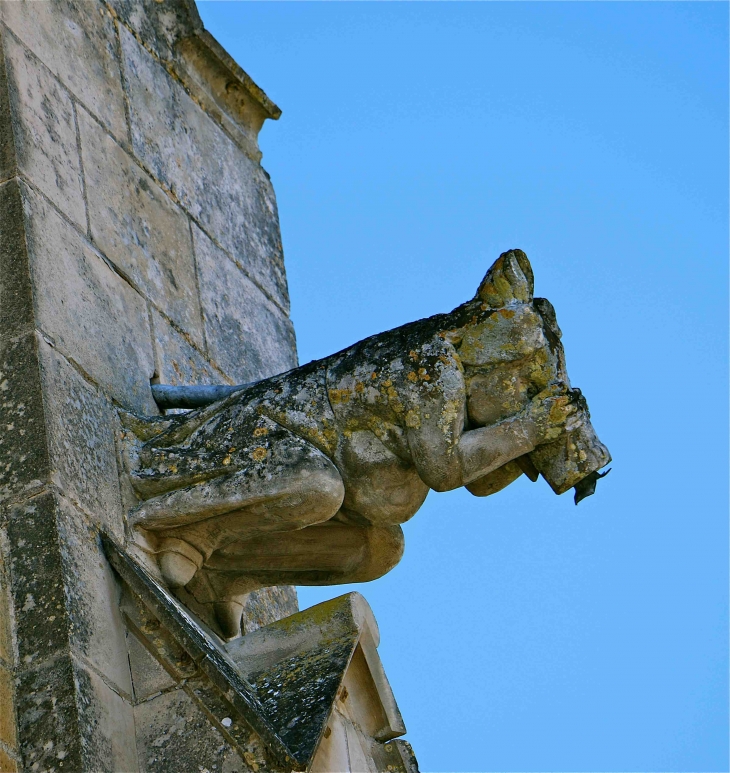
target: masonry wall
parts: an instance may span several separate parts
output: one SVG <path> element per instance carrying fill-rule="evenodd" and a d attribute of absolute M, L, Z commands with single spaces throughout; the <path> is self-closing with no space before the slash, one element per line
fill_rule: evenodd
<path fill-rule="evenodd" d="M 126 509 L 134 502 L 117 466 L 118 407 L 144 414 L 158 413 L 149 384 L 243 383 L 286 370 L 297 365 L 275 198 L 255 138 L 265 118 L 278 118 L 278 110 L 203 29 L 192 2 L 69 0 L 26 2 L 9 0 L 0 9 L 0 770 L 172 770 L 170 758 L 196 761 L 191 769 L 250 770 L 191 699 L 181 682 L 172 680 L 125 629 L 119 610 L 119 588 L 99 545 L 100 529 L 124 541 Z M 248 630 L 296 611 L 294 589 L 282 588 L 253 593 L 243 621 Z"/>

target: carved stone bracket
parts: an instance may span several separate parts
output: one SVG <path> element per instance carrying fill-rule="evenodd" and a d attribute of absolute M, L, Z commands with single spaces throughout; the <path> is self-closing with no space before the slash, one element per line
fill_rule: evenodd
<path fill-rule="evenodd" d="M 377 652 L 379 636 L 376 622 L 365 599 L 357 593 L 347 594 L 276 622 L 227 643 L 194 616 L 139 563 L 106 535 L 103 540 L 108 559 L 125 584 L 122 611 L 130 631 L 166 669 L 196 698 L 222 734 L 255 770 L 288 771 L 372 770 L 417 773 L 417 763 L 408 743 L 392 740 L 405 733 L 405 727 Z"/>

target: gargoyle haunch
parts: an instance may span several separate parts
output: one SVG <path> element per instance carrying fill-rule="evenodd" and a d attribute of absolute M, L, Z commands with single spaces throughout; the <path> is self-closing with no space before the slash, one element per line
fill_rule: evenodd
<path fill-rule="evenodd" d="M 371 337 L 333 355 L 245 387 L 218 402 L 188 414 L 143 419 L 125 414 L 125 454 L 133 487 L 141 502 L 130 514 L 132 537 L 156 554 L 162 578 L 172 589 L 184 587 L 201 604 L 212 604 L 213 617 L 227 638 L 239 635 L 242 601 L 251 590 L 279 584 L 322 585 L 373 580 L 396 566 L 403 552 L 402 524 L 417 512 L 429 490 L 446 491 L 465 486 L 475 496 L 492 495 L 525 473 L 534 480 L 540 472 L 558 495 L 576 486 L 576 502 L 592 493 L 610 454 L 594 433 L 584 397 L 569 385 L 555 312 L 548 300 L 533 297 L 533 273 L 526 254 L 516 249 L 501 255 L 487 273 L 474 298 L 447 314 L 441 314 Z"/>

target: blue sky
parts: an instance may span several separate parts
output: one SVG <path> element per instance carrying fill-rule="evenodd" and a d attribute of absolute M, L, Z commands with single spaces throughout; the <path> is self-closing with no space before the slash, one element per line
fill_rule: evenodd
<path fill-rule="evenodd" d="M 267 122 L 259 139 L 277 192 L 300 362 L 324 356 L 370 334 L 454 307 L 472 296 L 489 264 L 506 248 L 522 247 L 533 260 L 537 293 L 553 301 L 563 333 L 571 379 L 588 397 L 595 427 L 614 455 L 613 472 L 581 506 L 523 478 L 493 497 L 477 500 L 464 491 L 432 495 L 406 528 L 406 555 L 399 566 L 383 579 L 358 588 L 370 602 L 382 629 L 380 651 L 424 773 L 439 771 L 728 771 L 727 267 L 728 233 L 728 5 L 708 2 L 264 3 L 203 2 L 198 5 L 207 27 L 284 111 L 279 123 Z M 299 589 L 303 608 L 350 588 Z"/>

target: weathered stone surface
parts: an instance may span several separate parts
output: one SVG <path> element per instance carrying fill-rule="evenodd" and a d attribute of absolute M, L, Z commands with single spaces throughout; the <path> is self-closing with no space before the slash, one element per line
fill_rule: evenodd
<path fill-rule="evenodd" d="M 418 763 L 414 752 L 409 742 L 402 739 L 398 739 L 381 744 L 377 743 L 373 745 L 372 750 L 373 759 L 376 763 L 377 771 L 386 771 L 394 773 L 419 773 Z"/>
<path fill-rule="evenodd" d="M 7 754 L 4 749 L 0 748 L 0 770 L 4 773 L 16 773 L 19 771 L 18 762 Z"/>
<path fill-rule="evenodd" d="M 86 522 L 82 514 L 60 497 L 57 512 L 60 551 L 65 579 L 67 612 L 70 623 L 70 643 L 74 652 L 80 654 L 100 672 L 119 691 L 131 697 L 132 686 L 123 625 L 119 608 L 119 588 L 101 548 L 98 535 Z"/>
<path fill-rule="evenodd" d="M 176 689 L 138 705 L 134 708 L 140 766 L 149 773 L 190 770 L 191 760 L 198 768 L 229 772 L 238 771 L 242 773 L 252 770 L 214 728 L 201 710 L 183 689 Z"/>
<path fill-rule="evenodd" d="M 84 171 L 89 192 L 89 214 L 92 238 L 101 250 L 136 287 L 177 323 L 199 344 L 203 343 L 202 329 L 190 232 L 187 217 L 132 159 L 84 110 L 79 109 L 79 120 Z"/>
<path fill-rule="evenodd" d="M 55 343 L 65 355 L 72 358 L 122 404 L 150 414 L 157 411 L 148 385 L 154 369 L 147 310 L 144 300 L 94 252 L 81 236 L 30 189 L 24 188 L 27 236 L 38 325 Z"/>
<path fill-rule="evenodd" d="M 15 708 L 14 705 L 14 690 L 12 673 L 0 664 L 0 741 L 14 749 L 17 741 Z"/>
<path fill-rule="evenodd" d="M 192 656 L 150 610 L 147 605 L 150 599 L 142 600 L 125 588 L 122 595 L 122 610 L 129 633 L 143 643 L 158 661 L 165 664 L 166 669 L 177 683 L 194 677 L 199 674 L 199 668 Z M 155 601 L 151 604 L 155 609 Z"/>
<path fill-rule="evenodd" d="M 347 745 L 349 760 L 349 769 L 354 773 L 358 773 L 361 771 L 367 771 L 367 773 L 379 773 L 372 759 L 369 748 L 371 744 L 359 728 L 354 725 L 350 722 L 345 721 L 345 729 L 347 740 Z"/>
<path fill-rule="evenodd" d="M 49 2 L 25 1 L 2 3 L 1 18 L 10 28 L 75 96 L 102 120 L 118 138 L 126 137 L 126 124 L 114 24 L 110 14 L 101 3 L 82 0 L 56 0 Z"/>
<path fill-rule="evenodd" d="M 258 135 L 266 118 L 279 119 L 281 111 L 207 31 L 200 30 L 177 44 L 175 51 L 174 70 L 176 75 L 204 109 L 254 162 L 259 163 L 262 155 L 258 145 Z"/>
<path fill-rule="evenodd" d="M 0 444 L 0 501 L 17 498 L 41 486 L 48 478 L 50 466 L 43 408 L 40 371 L 35 334 L 29 333 L 23 337 L 9 340 L 4 346 L 0 344 Z"/>
<path fill-rule="evenodd" d="M 358 744 L 368 751 L 374 738 L 391 738 L 404 734 L 405 728 L 377 654 L 378 632 L 371 610 L 360 594 L 351 593 L 301 612 L 229 643 L 227 647 L 228 654 L 257 692 L 269 720 L 302 766 L 309 766 L 318 753 L 320 741 L 333 735 L 332 711 L 338 712 L 348 740 L 343 746 L 350 749 L 351 767 L 330 769 L 350 771 L 372 770 L 358 767 L 354 756 L 356 745 L 346 726 L 357 727 Z M 336 759 L 340 745 L 335 737 L 326 756 Z"/>
<path fill-rule="evenodd" d="M 10 99 L 5 61 L 3 41 L 0 33 L 0 182 L 4 182 L 17 174 L 17 166 L 11 116 Z"/>
<path fill-rule="evenodd" d="M 82 508 L 98 517 L 106 530 L 120 538 L 123 534 L 123 516 L 116 465 L 116 452 L 113 433 L 115 412 L 110 401 L 78 373 L 69 362 L 39 336 L 38 345 L 41 357 L 42 376 L 47 418 L 47 428 L 50 445 L 53 480 L 68 498 L 79 503 Z"/>
<path fill-rule="evenodd" d="M 11 600 L 11 583 L 8 564 L 9 548 L 5 526 L 4 510 L 0 509 L 0 523 L 3 527 L 0 531 L 0 662 L 11 669 L 15 664 L 15 655 L 13 651 L 13 642 L 11 628 L 13 620 Z"/>
<path fill-rule="evenodd" d="M 22 200 L 19 184 L 16 180 L 9 180 L 0 186 L 0 253 L 0 320 L 0 334 L 4 340 L 32 329 L 34 321 L 31 285 L 25 238 L 25 231 Z"/>
<path fill-rule="evenodd" d="M 107 686 L 99 676 L 79 663 L 74 662 L 75 680 L 84 770 L 96 773 L 136 773 L 138 766 L 136 751 L 133 706 Z"/>
<path fill-rule="evenodd" d="M 213 368 L 201 353 L 195 348 L 156 310 L 152 309 L 151 313 L 156 359 L 156 371 L 160 382 L 164 384 L 181 385 L 206 384 L 219 384 L 225 381 L 225 377 Z"/>
<path fill-rule="evenodd" d="M 237 265 L 198 228 L 194 226 L 193 230 L 204 322 L 210 355 L 235 382 L 242 383 L 263 378 L 296 367 L 296 346 L 292 324 L 288 317 L 264 296 L 260 291 L 240 270 Z"/>
<path fill-rule="evenodd" d="M 61 773 L 65 771 L 81 771 L 83 768 L 74 682 L 74 668 L 70 655 L 63 655 L 28 671 L 21 672 L 16 679 L 16 692 L 19 745 L 22 755 L 24 771 L 41 771 L 49 773 Z"/>
<path fill-rule="evenodd" d="M 203 27 L 193 0 L 183 0 L 173 3 L 142 4 L 137 0 L 109 0 L 109 4 L 123 23 L 128 26 L 151 48 L 163 59 L 172 59 L 174 55 L 174 47 L 180 40 L 193 34 L 195 30 Z"/>
<path fill-rule="evenodd" d="M 10 569 L 18 651 L 18 664 L 20 668 L 28 668 L 47 660 L 68 647 L 70 626 L 66 610 L 61 559 L 56 520 L 56 496 L 52 493 L 45 493 L 10 509 L 7 530 L 10 547 Z"/>
<path fill-rule="evenodd" d="M 158 661 L 139 640 L 133 633 L 127 633 L 127 647 L 134 691 L 134 700 L 138 703 L 173 687 L 176 683 L 172 676 L 168 673 Z"/>
<path fill-rule="evenodd" d="M 298 613 L 298 601 L 295 586 L 275 586 L 251 592 L 243 603 L 242 620 L 242 629 L 245 633 L 249 633 L 276 621 L 294 614 Z"/>
<path fill-rule="evenodd" d="M 167 383 L 232 383 L 242 372 L 259 378 L 293 364 L 294 338 L 284 311 L 287 301 L 275 202 L 269 179 L 256 162 L 255 132 L 273 107 L 261 96 L 254 110 L 247 101 L 256 88 L 200 26 L 193 0 L 136 3 L 125 0 L 54 0 L 50 2 L 0 2 L 0 394 L 0 618 L 0 690 L 0 771 L 137 771 L 136 733 L 152 759 L 151 770 L 276 771 L 265 750 L 279 739 L 248 714 L 246 686 L 238 683 L 227 712 L 239 714 L 229 727 L 218 710 L 228 705 L 208 673 L 219 654 L 211 649 L 203 666 L 159 626 L 143 620 L 144 632 L 128 623 L 149 649 L 127 635 L 115 578 L 99 549 L 99 529 L 122 540 L 125 510 L 135 503 L 132 495 L 122 505 L 117 470 L 118 405 L 142 414 L 158 413 L 148 386 L 154 372 Z M 220 370 L 207 349 L 189 218 L 211 234 L 232 273 L 214 279 L 243 283 L 239 292 L 228 289 L 231 303 L 244 303 L 247 313 L 232 323 L 258 358 L 231 364 L 237 375 Z M 297 609 L 294 589 L 270 589 L 251 592 L 242 611 L 249 631 Z M 132 695 L 154 715 L 159 732 L 150 738 L 144 714 L 135 729 Z M 123 85 L 117 25 L 122 27 L 131 81 Z M 135 146 L 125 112 L 125 88 L 136 123 Z M 150 50 L 143 50 L 124 25 L 130 26 Z M 14 748 L 22 749 L 22 764 L 16 765 Z M 228 324 L 221 308 L 214 323 Z M 169 662 L 171 677 L 157 661 Z"/>
<path fill-rule="evenodd" d="M 193 216 L 240 264 L 253 279 L 284 308 L 289 308 L 276 204 L 272 186 L 265 172 L 240 149 L 196 104 L 179 84 L 138 43 L 130 33 L 122 28 L 121 35 L 129 97 L 133 144 L 135 152 L 156 177 L 169 187 Z"/>
<path fill-rule="evenodd" d="M 11 36 L 7 35 L 4 44 L 18 167 L 22 173 L 59 207 L 66 215 L 86 230 L 86 215 L 73 105 L 69 95 L 37 58 Z"/>
<path fill-rule="evenodd" d="M 343 773 L 352 773 L 348 751 L 347 736 L 347 728 L 344 720 L 337 712 L 333 712 L 324 735 L 318 747 L 316 756 L 312 763 L 310 773 L 332 773 L 336 771 Z M 362 773 L 369 773 L 366 766 L 362 771 Z"/>
<path fill-rule="evenodd" d="M 239 716 L 233 707 L 221 695 L 207 678 L 202 677 L 188 680 L 186 687 L 204 709 L 217 729 L 227 740 L 231 740 L 238 753 L 252 770 L 270 773 L 289 773 L 291 765 L 282 764 L 275 761 L 268 752 L 261 740 Z"/>

